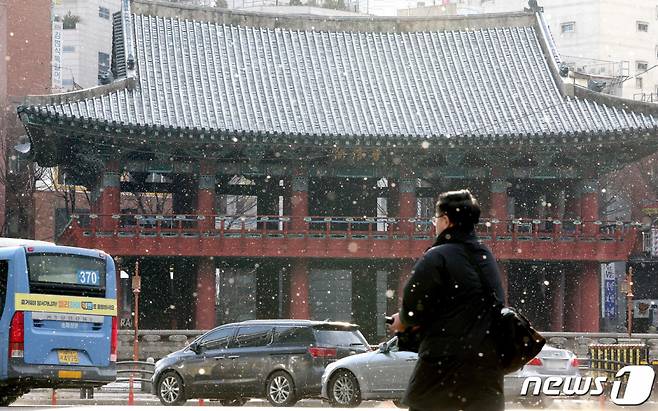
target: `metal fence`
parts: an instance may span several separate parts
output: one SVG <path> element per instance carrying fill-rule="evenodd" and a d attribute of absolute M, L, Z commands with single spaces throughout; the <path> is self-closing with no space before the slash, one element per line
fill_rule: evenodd
<path fill-rule="evenodd" d="M 641 365 L 649 363 L 649 350 L 646 344 L 591 344 L 589 347 L 588 357 L 589 361 L 588 369 L 597 376 L 606 376 L 610 374 L 615 374 L 623 367 L 629 365 Z"/>

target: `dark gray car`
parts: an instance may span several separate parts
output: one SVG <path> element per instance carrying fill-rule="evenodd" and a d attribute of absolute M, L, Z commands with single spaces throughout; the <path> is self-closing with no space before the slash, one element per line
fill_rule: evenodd
<path fill-rule="evenodd" d="M 156 363 L 153 379 L 154 392 L 164 405 L 178 405 L 192 398 L 218 399 L 224 405 L 242 405 L 250 398 L 266 398 L 274 406 L 291 406 L 300 399 L 320 396 L 322 375 L 326 366 L 331 362 L 350 355 L 369 351 L 370 347 L 356 325 L 346 323 L 299 320 L 254 320 L 220 326 L 199 337 L 188 346 L 165 357 Z"/>

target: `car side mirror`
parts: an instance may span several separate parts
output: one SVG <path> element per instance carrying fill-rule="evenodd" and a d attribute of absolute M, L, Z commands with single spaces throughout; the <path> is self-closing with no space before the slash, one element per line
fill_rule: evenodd
<path fill-rule="evenodd" d="M 201 351 L 201 349 L 198 343 L 196 342 L 194 342 L 190 344 L 189 349 L 197 354 L 199 354 Z"/>
<path fill-rule="evenodd" d="M 379 349 L 380 353 L 388 353 L 390 348 L 386 342 L 383 342 L 379 344 Z"/>

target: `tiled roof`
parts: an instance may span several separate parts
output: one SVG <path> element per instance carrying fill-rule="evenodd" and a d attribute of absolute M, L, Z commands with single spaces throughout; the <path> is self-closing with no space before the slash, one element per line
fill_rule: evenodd
<path fill-rule="evenodd" d="M 461 136 L 526 136 L 599 133 L 655 128 L 658 124 L 655 118 L 586 100 L 562 96 L 549 68 L 553 58 L 544 56 L 536 27 L 489 28 L 434 32 L 384 33 L 303 31 L 229 26 L 213 23 L 133 14 L 131 36 L 120 37 L 133 41 L 137 81 L 136 86 L 113 91 L 82 100 L 32 108 L 46 115 L 60 115 L 132 125 L 206 129 L 227 132 L 264 132 L 311 135 L 388 136 L 419 138 Z"/>

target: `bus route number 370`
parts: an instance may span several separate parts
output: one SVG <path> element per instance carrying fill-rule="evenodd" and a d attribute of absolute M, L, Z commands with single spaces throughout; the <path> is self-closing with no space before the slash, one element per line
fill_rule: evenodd
<path fill-rule="evenodd" d="M 77 276 L 79 284 L 83 285 L 100 286 L 100 276 L 98 271 L 88 270 L 79 270 Z"/>

